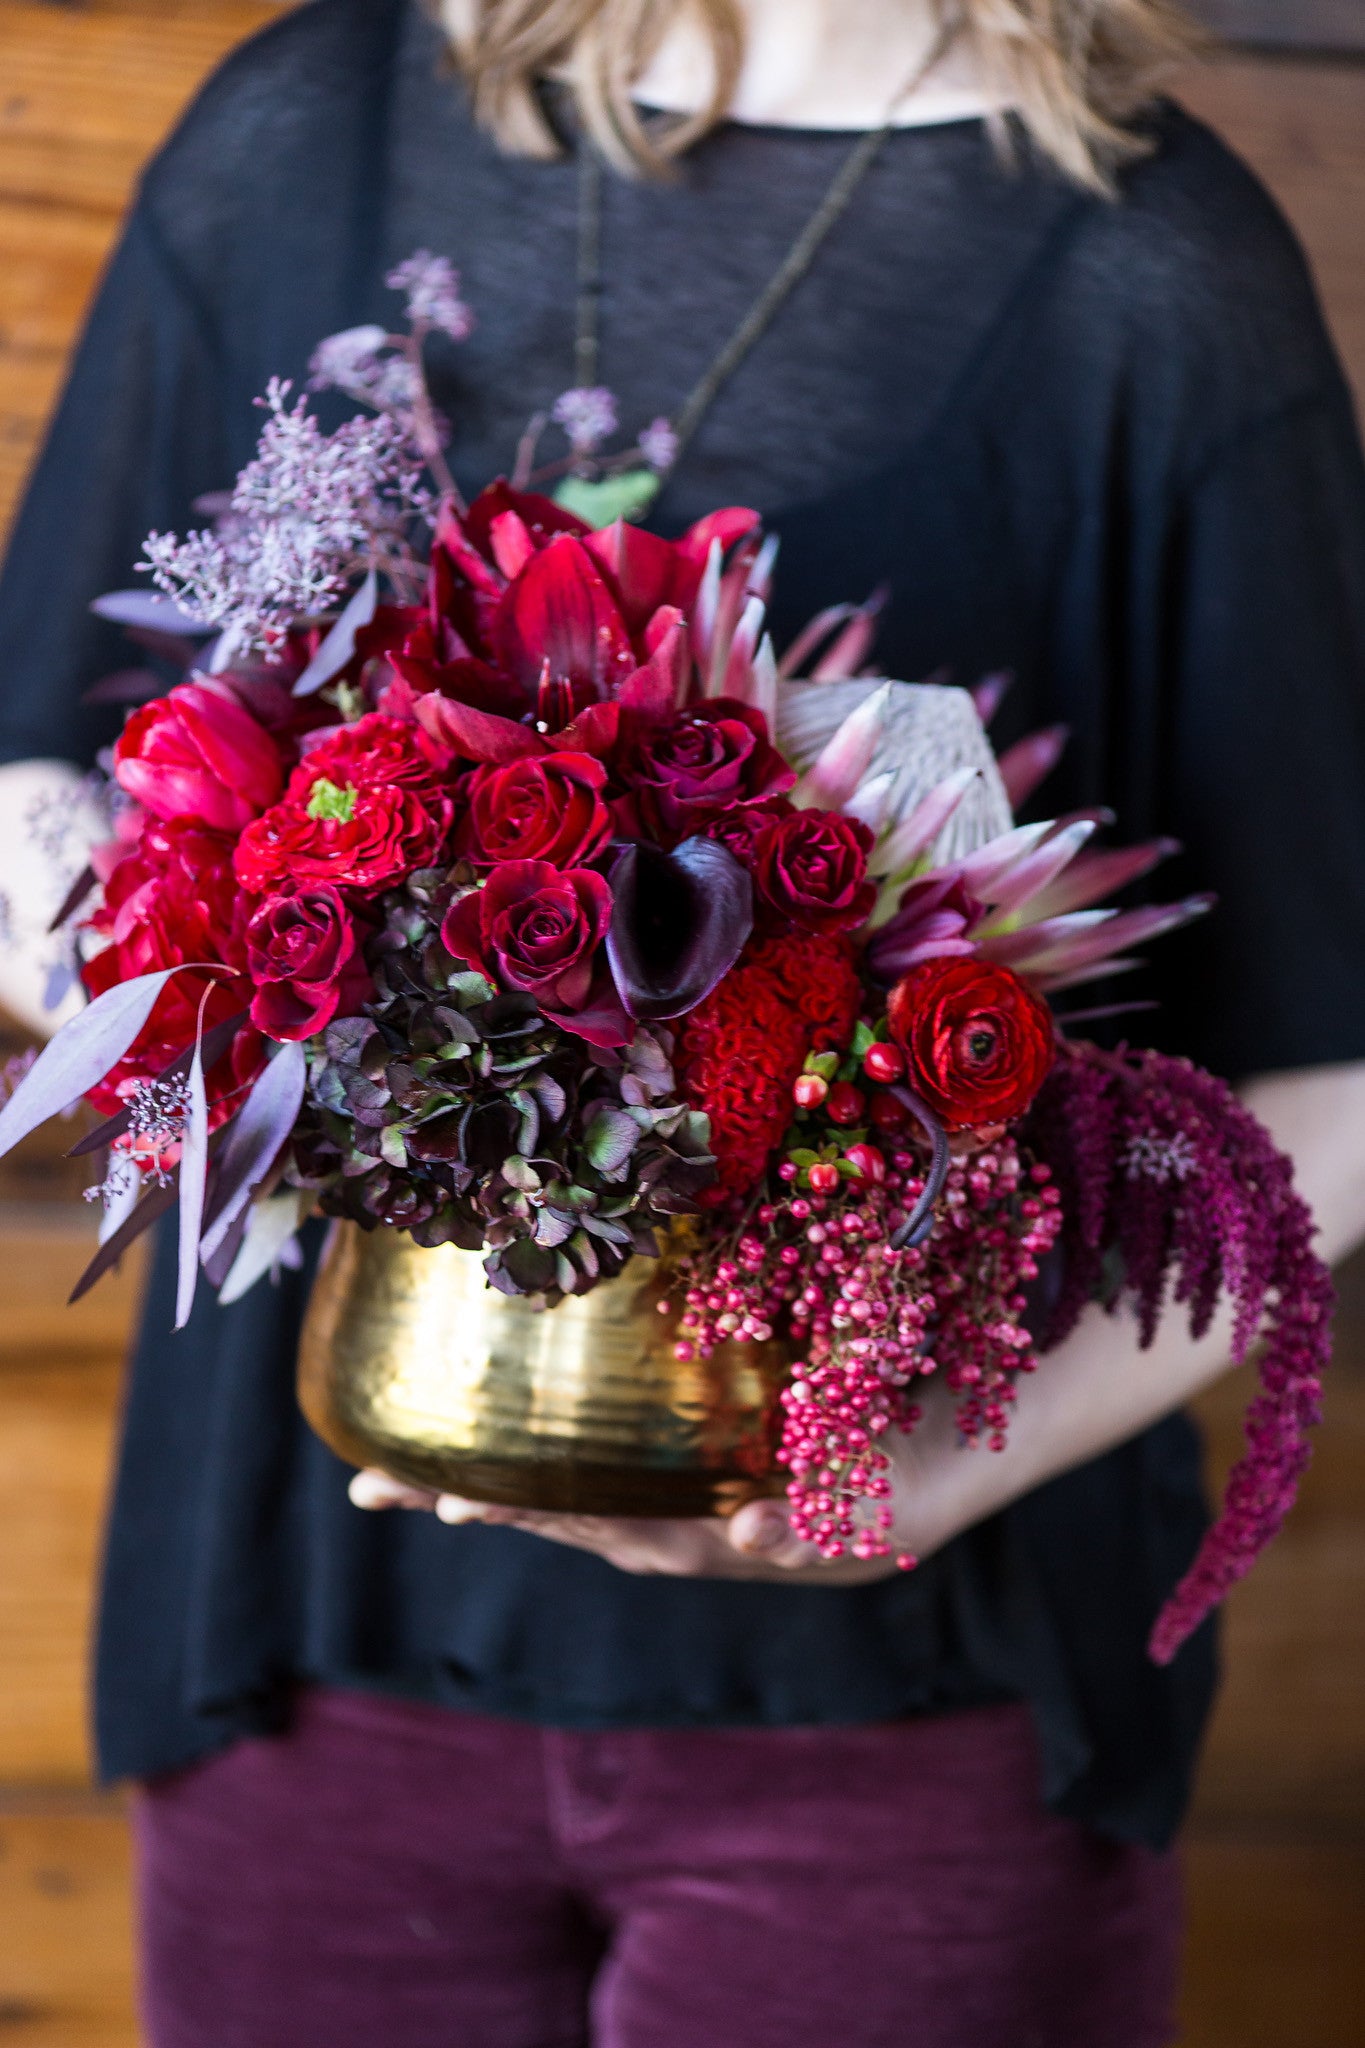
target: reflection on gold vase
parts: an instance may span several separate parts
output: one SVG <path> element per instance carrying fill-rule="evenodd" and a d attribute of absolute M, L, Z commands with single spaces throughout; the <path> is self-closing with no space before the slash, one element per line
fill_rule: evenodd
<path fill-rule="evenodd" d="M 782 1488 L 775 1453 L 780 1427 L 779 1395 L 792 1358 L 781 1344 L 720 1346 L 710 1360 L 678 1361 L 674 1314 L 660 1314 L 683 1240 L 675 1234 L 659 1261 L 633 1257 L 621 1275 L 546 1312 L 487 1287 L 479 1254 L 449 1246 L 423 1250 L 404 1232 L 334 1224 L 303 1330 L 299 1366 L 299 1400 L 312 1427 L 344 1460 L 383 1468 L 403 1480 L 500 1504 L 596 1514 L 687 1516 L 730 1512 L 745 1499 Z"/>

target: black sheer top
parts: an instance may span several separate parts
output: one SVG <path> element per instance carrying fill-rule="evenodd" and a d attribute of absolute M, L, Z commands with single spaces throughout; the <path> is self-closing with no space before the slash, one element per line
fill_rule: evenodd
<path fill-rule="evenodd" d="M 1249 174 L 1197 122 L 1165 106 L 1117 205 L 1078 193 L 1038 166 L 1003 169 L 977 122 L 899 132 L 796 297 L 723 395 L 656 511 L 670 530 L 727 501 L 759 506 L 780 536 L 779 641 L 821 605 L 890 586 L 879 651 L 889 674 L 1017 672 L 998 737 L 1066 719 L 1075 736 L 1049 805 L 1112 804 L 1127 838 L 1170 832 L 1188 849 L 1162 886 L 1217 889 L 1220 912 L 1152 961 L 1157 1035 L 1229 1075 L 1365 1057 L 1365 480 L 1350 402 L 1292 236 Z M 105 1773 L 159 1772 L 277 1721 L 302 1676 L 566 1725 L 856 1722 L 1025 1696 L 1040 1727 L 1046 1797 L 1116 1836 L 1161 1842 L 1178 1822 L 1214 1674 L 1208 1628 L 1162 1673 L 1145 1660 L 1145 1635 L 1203 1528 L 1197 1445 L 1179 1417 L 1039 1492 L 908 1575 L 855 1591 L 640 1579 L 525 1535 L 351 1509 L 343 1470 L 297 1416 L 291 1370 L 307 1276 L 263 1287 L 227 1312 L 203 1298 L 186 1333 L 171 1337 L 172 1265 L 163 1245 L 134 1362 L 107 1553 L 96 1694 Z M 573 167 L 506 160 L 473 128 L 431 26 L 406 0 L 317 0 L 249 44 L 213 79 L 150 171 L 102 290 L 0 582 L 0 758 L 89 758 L 113 728 L 80 694 L 126 654 L 85 608 L 94 593 L 125 584 L 146 529 L 187 524 L 194 496 L 226 485 L 255 442 L 253 398 L 276 371 L 300 378 L 321 335 L 393 314 L 384 272 L 419 246 L 455 261 L 480 324 L 439 366 L 457 473 L 470 491 L 506 464 L 523 423 L 571 383 L 576 183 Z M 609 182 L 602 371 L 632 428 L 675 408 L 810 215 L 849 137 L 728 125 L 698 149 L 674 184 Z"/>

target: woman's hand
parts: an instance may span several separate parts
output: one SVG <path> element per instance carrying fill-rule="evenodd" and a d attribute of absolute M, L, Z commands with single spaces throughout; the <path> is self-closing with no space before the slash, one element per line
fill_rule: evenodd
<path fill-rule="evenodd" d="M 843 1559 L 826 1562 L 790 1531 L 785 1503 L 781 1498 L 754 1500 L 727 1519 L 610 1518 L 506 1508 L 408 1487 L 377 1470 L 358 1472 L 349 1488 L 354 1504 L 365 1509 L 400 1507 L 431 1510 L 447 1524 L 482 1523 L 516 1528 L 573 1547 L 596 1553 L 618 1569 L 637 1575 L 742 1579 L 835 1587 L 869 1583 L 895 1572 L 895 1557 L 865 1561 Z"/>
<path fill-rule="evenodd" d="M 1109 1315 L 1094 1305 L 1023 1387 L 1004 1451 L 965 1448 L 958 1439 L 949 1389 L 937 1381 L 916 1396 L 923 1417 L 909 1437 L 892 1432 L 883 1442 L 891 1461 L 892 1556 L 874 1560 L 824 1560 L 792 1535 L 782 1499 L 753 1501 L 727 1521 L 598 1518 L 506 1509 L 406 1487 L 375 1471 L 362 1472 L 350 1483 L 353 1502 L 364 1508 L 403 1506 L 433 1510 L 448 1524 L 476 1521 L 513 1527 L 596 1553 L 620 1569 L 641 1574 L 736 1578 L 833 1588 L 874 1582 L 895 1573 L 899 1555 L 923 1557 L 1045 1482 L 1117 1445 L 1184 1404 L 1228 1369 L 1232 1321 L 1226 1309 L 1206 1336 L 1195 1343 L 1178 1312 L 1165 1316 L 1153 1345 L 1143 1353 L 1132 1314 Z M 1357 1136 L 1365 1124 L 1365 1062 L 1271 1077 L 1249 1085 L 1244 1098 L 1296 1162 L 1299 1187 L 1316 1212 L 1324 1255 L 1335 1262 L 1365 1237 L 1365 1155 Z"/>

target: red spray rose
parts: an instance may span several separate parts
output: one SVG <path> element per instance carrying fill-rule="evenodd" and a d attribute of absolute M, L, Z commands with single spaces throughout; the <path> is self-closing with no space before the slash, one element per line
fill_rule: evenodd
<path fill-rule="evenodd" d="M 468 810 L 457 839 L 457 850 L 480 866 L 491 866 L 511 859 L 538 860 L 563 868 L 586 866 L 600 855 L 611 837 L 611 816 L 601 796 L 607 773 L 600 762 L 584 754 L 552 753 L 474 771 L 467 786 Z"/>
<path fill-rule="evenodd" d="M 759 842 L 755 878 L 762 900 L 775 915 L 810 930 L 851 930 L 866 921 L 876 901 L 876 884 L 867 879 L 867 860 L 875 838 L 865 823 L 834 812 L 806 808 L 776 821 Z"/>
<path fill-rule="evenodd" d="M 937 958 L 915 967 L 891 992 L 888 1009 L 891 1033 L 905 1054 L 908 1083 L 949 1131 L 1007 1123 L 1027 1110 L 1053 1065 L 1056 1047 L 1053 1020 L 1045 1003 L 1012 971 L 977 959 Z"/>
<path fill-rule="evenodd" d="M 630 1026 L 603 961 L 602 946 L 611 921 L 614 899 L 603 876 L 590 869 L 559 870 L 544 861 L 511 861 L 494 868 L 486 886 L 461 898 L 447 914 L 440 936 L 449 953 L 466 961 L 497 986 L 521 989 L 531 994 L 546 1017 L 597 1045 L 617 1045 L 630 1038 Z"/>
<path fill-rule="evenodd" d="M 131 714 L 114 749 L 115 774 L 120 786 L 150 813 L 163 820 L 190 818 L 218 832 L 236 833 L 277 799 L 284 779 L 278 745 L 226 685 L 202 679 L 176 688 Z"/>
<path fill-rule="evenodd" d="M 235 870 L 242 887 L 256 894 L 275 892 L 288 882 L 327 883 L 371 894 L 438 857 L 449 831 L 453 804 L 441 781 L 440 759 L 423 733 L 408 722 L 377 713 L 323 737 L 309 749 L 291 777 L 283 800 L 245 829 L 235 855 Z"/>
<path fill-rule="evenodd" d="M 267 898 L 253 914 L 245 929 L 246 964 L 257 989 L 251 1006 L 251 1021 L 269 1037 L 281 1041 L 307 1039 L 339 1016 L 355 1015 L 373 985 L 363 957 L 361 931 L 336 889 L 325 885 Z"/>
<path fill-rule="evenodd" d="M 668 845 L 704 828 L 713 820 L 740 806 L 764 802 L 789 790 L 796 775 L 769 741 L 766 719 L 752 706 L 718 697 L 679 714 L 665 722 L 637 730 L 622 751 L 617 777 L 629 793 L 622 807 L 623 821 L 637 818 L 644 829 Z"/>
<path fill-rule="evenodd" d="M 165 822 L 147 818 L 137 842 L 114 866 L 104 886 L 102 902 L 85 926 L 110 942 L 82 968 L 82 980 L 92 996 L 134 977 L 183 963 L 222 963 L 234 973 L 211 977 L 186 970 L 169 981 L 130 1051 L 89 1094 L 89 1100 L 104 1116 L 117 1112 L 135 1083 L 155 1078 L 195 1040 L 202 1005 L 205 1032 L 247 1008 L 250 999 L 241 929 L 241 899 L 232 874 L 232 840 L 186 820 Z M 205 1078 L 215 1124 L 229 1112 L 224 1097 L 258 1070 L 262 1050 L 256 1032 L 243 1030 Z"/>

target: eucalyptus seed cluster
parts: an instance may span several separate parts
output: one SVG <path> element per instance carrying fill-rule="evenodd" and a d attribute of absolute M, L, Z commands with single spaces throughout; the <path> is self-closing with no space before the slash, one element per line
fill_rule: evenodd
<path fill-rule="evenodd" d="M 334 1022 L 310 1044 L 307 1097 L 287 1175 L 294 1184 L 313 1190 L 324 1213 L 408 1230 L 419 1244 L 484 1249 L 489 1280 L 503 1291 L 556 1301 L 618 1271 L 632 1253 L 657 1254 L 657 1228 L 697 1209 L 697 1197 L 714 1177 L 707 1119 L 677 1098 L 670 1033 L 642 1027 L 621 1051 L 595 1048 L 546 1019 L 528 994 L 498 991 L 446 951 L 438 935 L 446 909 L 473 878 L 459 868 L 419 871 L 380 901 L 384 922 L 366 948 L 376 987 L 362 1014 Z"/>

